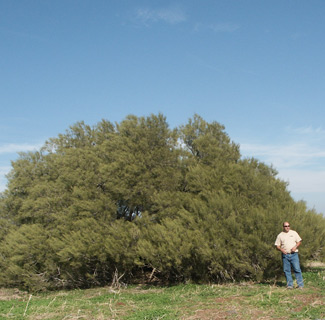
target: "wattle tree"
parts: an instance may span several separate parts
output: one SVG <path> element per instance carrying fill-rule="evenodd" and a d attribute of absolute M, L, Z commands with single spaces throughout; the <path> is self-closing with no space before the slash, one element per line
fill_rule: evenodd
<path fill-rule="evenodd" d="M 302 263 L 310 259 L 325 260 L 325 217 L 306 207 L 305 202 L 293 200 L 285 182 L 279 179 L 275 169 L 253 158 L 243 159 L 240 154 L 240 146 L 230 140 L 223 126 L 216 122 L 208 123 L 197 115 L 178 128 L 170 129 L 165 117 L 159 114 L 146 117 L 129 116 L 116 125 L 104 120 L 92 127 L 81 122 L 71 126 L 67 132 L 47 141 L 39 151 L 20 154 L 19 159 L 12 162 L 12 169 L 8 177 L 8 186 L 0 197 L 0 286 L 16 286 L 30 290 L 88 287 L 111 283 L 119 275 L 126 282 L 152 281 L 169 282 L 215 282 L 269 279 L 281 271 L 280 258 L 274 247 L 274 242 L 284 219 L 291 222 L 305 241 L 301 249 Z"/>

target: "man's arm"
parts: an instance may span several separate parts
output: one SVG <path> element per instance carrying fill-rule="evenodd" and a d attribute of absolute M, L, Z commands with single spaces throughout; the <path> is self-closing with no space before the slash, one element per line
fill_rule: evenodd
<path fill-rule="evenodd" d="M 300 241 L 296 243 L 296 247 L 295 245 L 291 250 L 291 252 L 296 252 L 296 251 L 301 244 L 301 241 Z"/>
<path fill-rule="evenodd" d="M 283 248 L 280 247 L 282 246 L 277 245 L 276 248 L 278 250 L 284 254 L 287 254 Z"/>

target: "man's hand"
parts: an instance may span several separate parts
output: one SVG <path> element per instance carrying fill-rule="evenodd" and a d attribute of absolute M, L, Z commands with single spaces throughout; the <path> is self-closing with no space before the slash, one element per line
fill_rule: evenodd
<path fill-rule="evenodd" d="M 282 248 L 280 247 L 282 246 L 276 246 L 276 249 L 280 251 L 285 255 L 288 253 Z"/>

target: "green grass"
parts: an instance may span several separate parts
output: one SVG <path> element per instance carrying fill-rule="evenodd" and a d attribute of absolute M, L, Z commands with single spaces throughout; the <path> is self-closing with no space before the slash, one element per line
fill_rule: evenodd
<path fill-rule="evenodd" d="M 109 287 L 92 289 L 41 293 L 33 295 L 13 289 L 0 289 L 0 319 L 23 319 L 34 320 L 49 319 L 53 320 L 84 319 L 105 320 L 109 319 L 134 320 L 155 320 L 162 319 L 167 320 L 234 319 L 325 319 L 325 269 L 313 269 L 304 273 L 305 290 L 287 290 L 283 279 L 275 284 L 265 283 L 250 283 L 215 285 L 197 285 L 191 284 L 166 287 L 144 286 L 132 286 L 118 290 L 114 290 Z"/>

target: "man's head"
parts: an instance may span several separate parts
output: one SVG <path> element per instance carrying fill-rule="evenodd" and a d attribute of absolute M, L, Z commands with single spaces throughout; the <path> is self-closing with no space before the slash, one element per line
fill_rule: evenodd
<path fill-rule="evenodd" d="M 290 226 L 289 222 L 284 222 L 283 225 L 283 231 L 285 232 L 289 232 L 290 228 Z"/>

